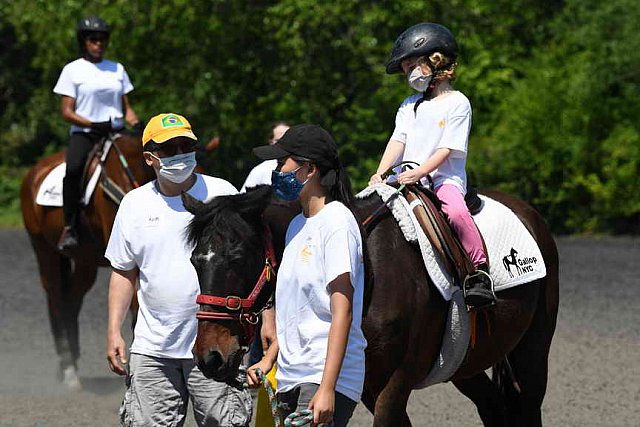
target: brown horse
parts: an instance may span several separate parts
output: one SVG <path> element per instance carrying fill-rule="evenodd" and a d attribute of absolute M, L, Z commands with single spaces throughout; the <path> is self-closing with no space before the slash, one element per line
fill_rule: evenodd
<path fill-rule="evenodd" d="M 64 152 L 59 152 L 43 159 L 28 171 L 23 181 L 21 189 L 21 205 L 24 222 L 36 255 L 42 284 L 47 294 L 50 323 L 57 353 L 60 358 L 60 378 L 70 388 L 80 388 L 76 363 L 80 355 L 78 329 L 78 317 L 84 296 L 94 283 L 98 266 L 109 266 L 107 260 L 103 257 L 118 207 L 117 203 L 110 199 L 101 185 L 97 186 L 89 203 L 80 215 L 80 246 L 73 251 L 61 253 L 55 248 L 64 224 L 62 208 L 41 206 L 35 202 L 40 185 L 49 172 L 64 161 Z M 114 135 L 113 140 L 124 156 L 135 179 L 140 185 L 155 178 L 154 171 L 143 162 L 141 138 L 123 133 Z M 133 189 L 133 185 L 119 159 L 117 150 L 112 147 L 104 161 L 103 174 L 125 192 Z"/>
<path fill-rule="evenodd" d="M 474 402 L 485 426 L 541 426 L 541 406 L 546 390 L 549 350 L 555 327 L 558 304 L 558 260 L 556 246 L 549 230 L 537 212 L 524 202 L 501 193 L 485 192 L 488 196 L 504 204 L 514 211 L 538 243 L 547 268 L 547 276 L 534 282 L 498 292 L 498 305 L 479 317 L 475 347 L 469 349 L 466 358 L 451 380 L 460 391 Z M 366 239 L 370 279 L 365 294 L 366 311 L 363 320 L 363 329 L 367 339 L 365 384 L 362 401 L 374 416 L 374 426 L 411 426 L 405 409 L 413 386 L 425 378 L 437 357 L 444 329 L 448 306 L 428 276 L 417 248 L 406 241 L 394 219 L 388 213 L 375 221 Z M 225 297 L 232 295 L 248 296 L 254 288 L 265 265 L 265 228 L 271 230 L 276 256 L 282 256 L 286 226 L 298 210 L 274 201 L 269 188 L 258 188 L 245 194 L 217 198 L 206 205 L 184 196 L 185 206 L 196 215 L 188 231 L 191 239 L 196 245 L 191 258 L 200 278 L 201 294 Z M 269 295 L 258 295 L 252 308 L 238 311 L 235 303 L 220 306 L 202 305 L 202 309 L 211 312 L 200 316 L 197 339 L 193 350 L 197 363 L 205 375 L 219 379 L 233 377 L 248 343 L 246 324 L 262 307 Z M 377 195 L 356 202 L 356 214 L 360 219 L 365 218 L 383 203 Z M 492 366 L 502 368 L 494 370 L 494 383 L 484 372 Z M 263 293 L 272 293 L 273 287 L 265 286 Z M 520 387 L 513 386 L 512 375 Z"/>

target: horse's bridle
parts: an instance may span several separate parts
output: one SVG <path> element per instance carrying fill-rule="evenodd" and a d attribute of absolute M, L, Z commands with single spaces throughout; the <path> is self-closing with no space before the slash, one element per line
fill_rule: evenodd
<path fill-rule="evenodd" d="M 207 295 L 198 295 L 196 301 L 201 306 L 222 307 L 227 311 L 205 311 L 199 310 L 196 314 L 197 319 L 202 320 L 234 320 L 239 321 L 242 325 L 246 342 L 250 343 L 253 338 L 255 331 L 255 326 L 259 320 L 259 314 L 273 305 L 268 301 L 264 307 L 254 308 L 255 303 L 261 293 L 267 284 L 271 283 L 276 277 L 275 268 L 277 264 L 275 253 L 269 228 L 265 226 L 264 241 L 264 248 L 265 262 L 261 273 L 253 289 L 247 298 L 242 298 L 238 296 L 230 295 L 223 297 Z"/>

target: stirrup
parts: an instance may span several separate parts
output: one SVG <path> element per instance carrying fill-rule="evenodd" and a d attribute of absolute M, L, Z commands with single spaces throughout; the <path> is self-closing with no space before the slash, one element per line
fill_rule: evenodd
<path fill-rule="evenodd" d="M 464 299 L 469 311 L 490 307 L 495 305 L 497 299 L 495 293 L 493 280 L 489 274 L 482 270 L 477 270 L 474 272 L 469 274 L 465 279 L 463 285 L 463 291 Z"/>

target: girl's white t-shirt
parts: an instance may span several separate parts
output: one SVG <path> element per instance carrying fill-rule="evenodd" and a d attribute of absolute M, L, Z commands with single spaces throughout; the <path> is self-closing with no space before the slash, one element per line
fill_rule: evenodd
<path fill-rule="evenodd" d="M 124 127 L 123 109 L 122 97 L 133 90 L 133 86 L 123 65 L 119 63 L 104 59 L 98 63 L 93 63 L 83 58 L 80 58 L 65 65 L 53 90 L 57 94 L 71 97 L 75 99 L 75 113 L 93 122 L 103 122 L 111 120 L 113 129 L 119 129 Z M 70 129 L 70 133 L 79 132 L 89 132 L 90 128 L 80 127 L 74 124 Z"/>
<path fill-rule="evenodd" d="M 465 168 L 469 135 L 472 122 L 472 112 L 470 103 L 467 97 L 459 91 L 455 91 L 432 100 L 425 100 L 419 104 L 417 110 L 414 110 L 416 104 L 422 97 L 421 93 L 411 96 L 404 100 L 397 112 L 395 129 L 391 138 L 405 145 L 402 161 L 411 161 L 422 164 L 440 148 L 450 148 L 451 152 L 447 159 L 435 170 L 430 174 L 436 188 L 444 184 L 454 184 L 464 196 L 466 189 L 467 181 Z"/>
<path fill-rule="evenodd" d="M 328 337 L 332 319 L 328 284 L 340 275 L 348 272 L 354 289 L 353 300 L 353 318 L 350 329 L 346 351 L 335 390 L 356 402 L 360 400 L 364 380 L 365 364 L 364 353 L 366 342 L 361 326 L 364 285 L 364 271 L 362 241 L 358 225 L 351 211 L 340 202 L 335 201 L 326 205 L 319 213 L 307 219 L 302 213 L 293 219 L 288 228 L 285 249 L 278 273 L 276 292 L 276 315 L 277 335 L 280 349 L 278 357 L 278 369 L 276 375 L 278 392 L 284 392 L 304 383 L 321 383 L 327 354 Z"/>
<path fill-rule="evenodd" d="M 197 274 L 190 260 L 192 249 L 185 241 L 185 229 L 193 215 L 185 209 L 180 196 L 168 197 L 160 194 L 153 181 L 127 193 L 120 204 L 105 254 L 114 269 L 129 271 L 137 267 L 139 271 L 139 285 L 137 291 L 139 309 L 130 352 L 151 356 L 179 359 L 191 359 L 197 330 L 196 298 L 200 291 Z M 217 196 L 238 193 L 234 186 L 222 179 L 197 174 L 196 183 L 188 190 L 189 194 L 199 200 L 208 200 Z"/>

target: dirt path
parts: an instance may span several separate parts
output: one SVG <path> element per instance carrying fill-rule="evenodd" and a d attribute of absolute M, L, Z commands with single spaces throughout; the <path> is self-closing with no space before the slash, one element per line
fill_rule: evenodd
<path fill-rule="evenodd" d="M 588 239 L 560 238 L 558 242 L 561 260 L 561 304 L 557 330 L 552 347 L 548 391 L 543 408 L 545 425 L 554 426 L 640 426 L 640 301 L 640 281 L 635 265 L 640 259 L 640 239 L 622 238 Z M 0 268 L 3 273 L 0 282 L 0 426 L 117 426 L 117 411 L 123 391 L 123 381 L 108 370 L 104 354 L 104 340 L 106 324 L 106 294 L 108 271 L 102 270 L 95 286 L 86 297 L 80 320 L 82 356 L 79 367 L 83 388 L 83 392 L 71 393 L 57 385 L 56 374 L 57 364 L 47 318 L 45 296 L 39 282 L 36 264 L 24 230 L 0 230 Z M 410 400 L 409 412 L 414 426 L 481 426 L 473 406 L 449 384 L 442 384 L 413 394 Z M 372 418 L 360 405 L 350 425 L 370 426 Z"/>

